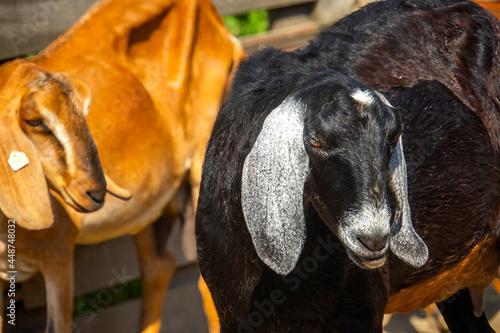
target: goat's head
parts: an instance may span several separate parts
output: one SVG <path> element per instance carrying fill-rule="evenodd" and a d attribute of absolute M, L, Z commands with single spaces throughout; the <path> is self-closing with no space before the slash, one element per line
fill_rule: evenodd
<path fill-rule="evenodd" d="M 49 188 L 55 191 L 71 206 L 79 212 L 92 212 L 103 206 L 107 183 L 99 159 L 96 146 L 88 128 L 85 118 L 90 105 L 90 90 L 84 83 L 75 78 L 70 78 L 63 74 L 50 74 L 34 65 L 21 60 L 5 65 L 0 70 L 0 132 L 1 140 L 0 147 L 1 159 L 0 164 L 3 168 L 0 184 L 0 207 L 6 216 L 16 219 L 18 224 L 29 229 L 39 229 L 51 226 L 54 221 L 54 213 L 49 194 Z"/>
<path fill-rule="evenodd" d="M 407 195 L 406 168 L 401 141 L 401 121 L 397 112 L 381 94 L 338 73 L 328 72 L 316 76 L 304 84 L 269 114 L 255 143 L 244 163 L 242 181 L 242 207 L 246 222 L 258 254 L 265 263 L 278 273 L 287 274 L 293 269 L 300 256 L 305 241 L 306 229 L 304 206 L 309 201 L 323 220 L 342 243 L 352 261 L 362 268 L 378 268 L 384 263 L 388 249 L 405 262 L 415 267 L 420 267 L 426 262 L 428 255 L 427 247 L 413 229 Z"/>

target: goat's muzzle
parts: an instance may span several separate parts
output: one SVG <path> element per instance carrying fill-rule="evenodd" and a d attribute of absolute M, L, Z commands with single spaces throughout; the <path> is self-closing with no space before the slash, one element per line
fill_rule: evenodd
<path fill-rule="evenodd" d="M 101 208 L 104 204 L 104 200 L 106 192 L 106 183 L 104 179 L 95 182 L 91 181 L 78 181 L 75 185 L 61 188 L 61 194 L 66 203 L 73 207 L 76 211 L 86 213 L 95 211 Z"/>

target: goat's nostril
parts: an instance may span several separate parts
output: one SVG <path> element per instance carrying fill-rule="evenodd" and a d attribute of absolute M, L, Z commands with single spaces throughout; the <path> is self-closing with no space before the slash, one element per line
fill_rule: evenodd
<path fill-rule="evenodd" d="M 371 236 L 359 236 L 358 239 L 368 250 L 376 252 L 381 250 L 386 246 L 388 238 L 388 234 L 384 236 L 377 237 Z"/>
<path fill-rule="evenodd" d="M 103 189 L 98 189 L 90 191 L 87 192 L 87 195 L 94 201 L 99 204 L 105 203 L 104 202 L 104 200 L 106 192 L 105 188 Z"/>

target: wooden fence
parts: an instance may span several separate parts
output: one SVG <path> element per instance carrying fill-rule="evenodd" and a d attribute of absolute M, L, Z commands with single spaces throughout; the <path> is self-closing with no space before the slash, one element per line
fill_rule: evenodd
<path fill-rule="evenodd" d="M 212 0 L 222 15 L 237 15 L 256 9 L 269 9 L 271 20 L 271 31 L 264 35 L 241 38 L 247 52 L 252 52 L 263 46 L 276 46 L 286 48 L 292 48 L 302 45 L 318 31 L 318 27 L 344 15 L 371 0 Z M 40 51 L 66 30 L 92 5 L 99 0 L 0 0 L 0 61 L 22 56 Z"/>
<path fill-rule="evenodd" d="M 0 59 L 8 59 L 28 54 L 32 52 L 37 52 L 43 49 L 73 24 L 96 0 L 0 0 Z"/>

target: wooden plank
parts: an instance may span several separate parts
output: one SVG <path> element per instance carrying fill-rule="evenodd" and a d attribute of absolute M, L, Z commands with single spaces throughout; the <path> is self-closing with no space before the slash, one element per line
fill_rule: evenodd
<path fill-rule="evenodd" d="M 81 295 L 101 288 L 112 287 L 113 285 L 126 283 L 126 282 L 140 277 L 140 269 L 135 247 L 132 238 L 128 235 L 96 244 L 90 245 L 78 245 L 75 250 L 75 295 Z M 186 255 L 183 245 L 181 241 L 183 231 L 179 221 L 173 227 L 167 243 L 168 249 L 175 257 L 178 269 L 176 276 L 172 282 L 172 287 L 190 275 L 181 270 L 184 267 L 190 267 L 194 265 L 197 271 L 197 264 Z M 44 290 L 44 283 L 41 275 L 38 275 L 33 278 L 23 283 L 23 289 L 27 291 L 24 296 L 25 309 L 33 309 L 45 305 L 46 296 Z"/>
<path fill-rule="evenodd" d="M 275 9 L 305 3 L 311 2 L 315 2 L 317 0 L 212 0 L 212 1 L 216 7 L 223 16 L 228 15 L 236 15 L 248 12 L 252 10 L 259 9 Z"/>
<path fill-rule="evenodd" d="M 247 54 L 251 54 L 265 47 L 273 47 L 288 50 L 294 49 L 303 46 L 317 34 L 319 30 L 319 26 L 314 22 L 302 23 L 302 24 L 281 29 L 277 29 L 268 33 L 261 35 L 256 35 L 240 38 L 240 40 Z"/>
<path fill-rule="evenodd" d="M 206 323 L 201 300 L 197 286 L 199 272 L 197 263 L 178 268 L 174 275 L 168 290 L 165 301 L 163 313 L 163 325 L 162 330 L 171 333 L 177 332 L 181 333 L 190 332 L 207 332 Z M 141 305 L 141 299 L 133 299 L 116 306 L 106 306 L 110 296 L 102 293 L 103 298 L 98 295 L 96 299 L 86 299 L 96 312 L 94 313 L 75 317 L 72 332 L 87 333 L 128 332 L 135 332 L 139 324 Z M 16 309 L 16 326 L 4 325 L 3 333 L 36 332 L 43 332 L 46 320 L 45 301 L 37 307 L 28 308 L 24 302 L 24 307 L 20 303 Z M 45 295 L 42 275 L 36 275 L 39 287 Z M 25 289 L 25 282 L 21 288 Z M 33 290 L 24 290 L 28 292 Z"/>
<path fill-rule="evenodd" d="M 98 0 L 0 0 L 0 59 L 8 59 L 24 55 L 33 52 L 37 52 L 43 49 L 65 31 L 84 14 L 87 9 Z"/>
<path fill-rule="evenodd" d="M 9 59 L 42 50 L 66 30 L 83 15 L 86 10 L 99 0 L 0 0 L 0 60 Z M 317 0 L 212 0 L 222 15 L 234 15 L 244 13 L 254 9 L 275 9 L 305 3 L 315 2 Z"/>
<path fill-rule="evenodd" d="M 175 280 L 179 272 L 174 275 L 174 279 L 166 295 L 165 302 L 162 313 L 162 325 L 161 332 L 175 333 L 198 332 L 208 332 L 206 318 L 203 311 L 202 302 L 197 286 L 197 282 L 199 277 L 199 272 L 196 265 L 188 270 L 182 270 L 190 274 L 188 279 L 183 279 L 182 284 L 176 285 Z M 136 332 L 139 325 L 139 321 L 141 310 L 141 300 L 135 299 L 116 306 L 98 309 L 96 313 L 76 318 L 73 322 L 73 327 L 72 332 L 87 333 L 130 332 Z"/>

